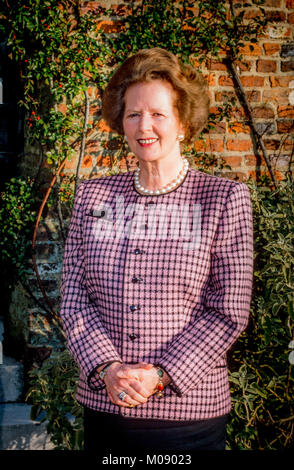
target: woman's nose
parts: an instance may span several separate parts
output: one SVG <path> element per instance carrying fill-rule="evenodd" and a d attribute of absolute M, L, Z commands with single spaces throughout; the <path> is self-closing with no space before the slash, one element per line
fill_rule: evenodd
<path fill-rule="evenodd" d="M 139 127 L 141 131 L 149 130 L 152 129 L 152 121 L 151 117 L 147 114 L 142 114 L 140 117 L 139 123 Z"/>

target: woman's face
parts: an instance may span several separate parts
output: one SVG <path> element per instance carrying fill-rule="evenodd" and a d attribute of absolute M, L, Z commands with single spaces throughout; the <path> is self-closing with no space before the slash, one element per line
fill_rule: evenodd
<path fill-rule="evenodd" d="M 154 80 L 152 81 L 133 84 L 127 90 L 124 97 L 125 103 L 125 109 L 123 119 L 123 124 L 124 132 L 127 137 L 129 146 L 132 152 L 137 156 L 139 160 L 148 161 L 153 161 L 167 158 L 174 159 L 180 155 L 180 145 L 177 136 L 183 132 L 183 127 L 179 122 L 177 110 L 174 105 L 175 101 L 175 93 L 170 83 L 162 80 Z"/>

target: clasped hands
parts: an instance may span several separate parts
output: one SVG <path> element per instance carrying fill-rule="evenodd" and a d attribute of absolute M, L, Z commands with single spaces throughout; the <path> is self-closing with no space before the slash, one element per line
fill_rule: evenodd
<path fill-rule="evenodd" d="M 156 369 L 153 364 L 142 362 L 135 364 L 122 364 L 118 362 L 114 362 L 108 369 L 104 380 L 110 401 L 114 404 L 125 407 L 136 406 L 147 402 L 148 398 L 155 393 L 159 378 Z M 123 402 L 119 397 L 120 392 L 126 392 Z"/>

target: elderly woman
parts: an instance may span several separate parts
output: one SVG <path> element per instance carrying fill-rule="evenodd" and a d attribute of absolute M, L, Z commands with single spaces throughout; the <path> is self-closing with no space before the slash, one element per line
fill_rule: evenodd
<path fill-rule="evenodd" d="M 83 181 L 79 184 L 65 248 L 61 288 L 62 299 L 61 312 L 69 348 L 80 369 L 76 399 L 84 406 L 85 448 L 99 452 L 111 451 L 130 452 L 140 450 L 160 452 L 224 449 L 227 416 L 231 409 L 226 354 L 247 324 L 251 297 L 253 260 L 252 251 L 252 211 L 249 191 L 246 184 L 207 174 L 191 168 L 181 153 L 181 145 L 195 140 L 207 122 L 209 100 L 205 79 L 189 65 L 183 65 L 172 53 L 159 48 L 141 50 L 129 58 L 115 71 L 103 95 L 103 117 L 112 130 L 124 135 L 131 150 L 138 160 L 138 168 L 134 171 Z"/>

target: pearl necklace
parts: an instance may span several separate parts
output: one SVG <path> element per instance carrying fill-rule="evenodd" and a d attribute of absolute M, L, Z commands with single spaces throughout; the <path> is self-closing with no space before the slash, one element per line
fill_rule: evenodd
<path fill-rule="evenodd" d="M 160 189 L 152 190 L 147 189 L 142 186 L 139 182 L 140 167 L 135 170 L 134 180 L 136 189 L 140 192 L 142 192 L 145 194 L 151 195 L 155 195 L 164 194 L 170 191 L 180 184 L 184 179 L 186 175 L 189 168 L 189 164 L 187 159 L 183 158 L 184 163 L 183 168 L 178 175 L 176 179 L 172 180 L 169 184 Z"/>

